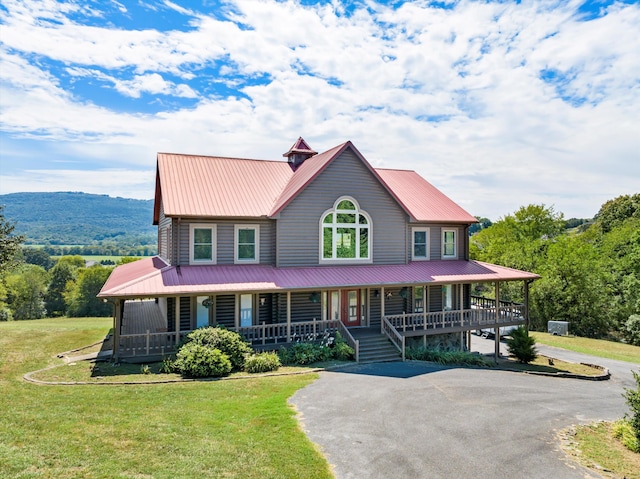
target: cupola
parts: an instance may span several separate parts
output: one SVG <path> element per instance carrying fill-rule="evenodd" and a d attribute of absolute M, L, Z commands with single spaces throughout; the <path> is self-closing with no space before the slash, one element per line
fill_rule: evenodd
<path fill-rule="evenodd" d="M 311 149 L 304 139 L 300 136 L 294 144 L 283 156 L 288 158 L 288 162 L 291 168 L 295 171 L 304 161 L 313 156 L 317 154 L 317 152 Z"/>

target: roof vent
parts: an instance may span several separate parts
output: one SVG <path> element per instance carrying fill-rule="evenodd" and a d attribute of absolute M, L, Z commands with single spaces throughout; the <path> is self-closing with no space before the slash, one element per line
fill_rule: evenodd
<path fill-rule="evenodd" d="M 288 162 L 291 167 L 294 171 L 306 160 L 311 157 L 317 154 L 317 152 L 311 149 L 302 137 L 299 137 L 297 141 L 294 144 L 283 156 L 288 158 Z"/>

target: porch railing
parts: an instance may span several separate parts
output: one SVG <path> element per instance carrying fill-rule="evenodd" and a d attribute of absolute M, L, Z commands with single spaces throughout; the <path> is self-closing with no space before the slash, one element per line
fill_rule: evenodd
<path fill-rule="evenodd" d="M 403 333 L 415 331 L 417 335 L 421 331 L 434 331 L 438 333 L 445 333 L 450 329 L 461 330 L 480 329 L 509 324 L 516 324 L 524 322 L 523 305 L 511 304 L 501 309 L 497 316 L 495 308 L 479 308 L 460 310 L 454 310 L 424 313 L 414 313 L 395 315 L 388 315 L 384 317 L 395 329 Z"/>
<path fill-rule="evenodd" d="M 335 320 L 325 321 L 319 320 L 302 322 L 294 322 L 289 325 L 285 323 L 263 324 L 230 329 L 237 332 L 253 345 L 283 345 L 287 343 L 298 341 L 310 341 L 321 339 L 324 334 L 339 331 L 345 340 L 355 351 L 355 359 L 359 362 L 359 341 L 355 339 L 341 321 Z M 119 357 L 154 356 L 162 356 L 173 353 L 176 348 L 176 332 L 151 332 L 147 329 L 146 333 L 121 335 L 119 342 Z M 185 337 L 190 331 L 180 331 L 180 341 Z"/>
<path fill-rule="evenodd" d="M 382 318 L 382 333 L 387 336 L 394 346 L 398 349 L 402 356 L 402 361 L 405 361 L 405 336 L 400 334 L 399 332 L 389 320 L 387 316 Z"/>
<path fill-rule="evenodd" d="M 148 356 L 162 356 L 174 352 L 176 348 L 176 332 L 157 332 L 151 333 L 148 329 L 145 333 L 121 335 L 119 338 L 119 355 L 123 357 Z M 180 331 L 180 341 L 186 334 L 190 331 Z"/>

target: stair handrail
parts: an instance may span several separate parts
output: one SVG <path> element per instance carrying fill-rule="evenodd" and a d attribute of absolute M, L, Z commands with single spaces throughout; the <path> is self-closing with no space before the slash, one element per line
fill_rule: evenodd
<path fill-rule="evenodd" d="M 359 340 L 355 339 L 347 328 L 342 321 L 336 321 L 336 325 L 338 330 L 339 330 L 343 337 L 350 346 L 354 349 L 355 357 L 355 361 L 359 363 Z"/>
<path fill-rule="evenodd" d="M 401 353 L 403 363 L 405 360 L 405 337 L 399 333 L 389 320 L 385 316 L 382 319 L 382 333 L 388 337 L 391 342 Z"/>

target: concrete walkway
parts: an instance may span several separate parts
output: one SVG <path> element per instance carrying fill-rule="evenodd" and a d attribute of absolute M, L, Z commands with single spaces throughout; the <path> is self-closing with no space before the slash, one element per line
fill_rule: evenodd
<path fill-rule="evenodd" d="M 627 410 L 622 394 L 623 387 L 632 386 L 631 364 L 584 357 L 592 363 L 602 363 L 612 371 L 612 380 L 599 382 L 538 376 L 495 370 L 443 368 L 416 362 L 357 365 L 346 370 L 320 373 L 320 380 L 295 393 L 290 402 L 301 412 L 303 427 L 310 439 L 319 445 L 332 465 L 338 479 L 373 478 L 387 479 L 446 478 L 500 479 L 525 478 L 556 479 L 598 477 L 565 457 L 559 446 L 558 431 L 571 425 L 621 418 Z M 493 341 L 477 338 L 493 348 Z"/>

